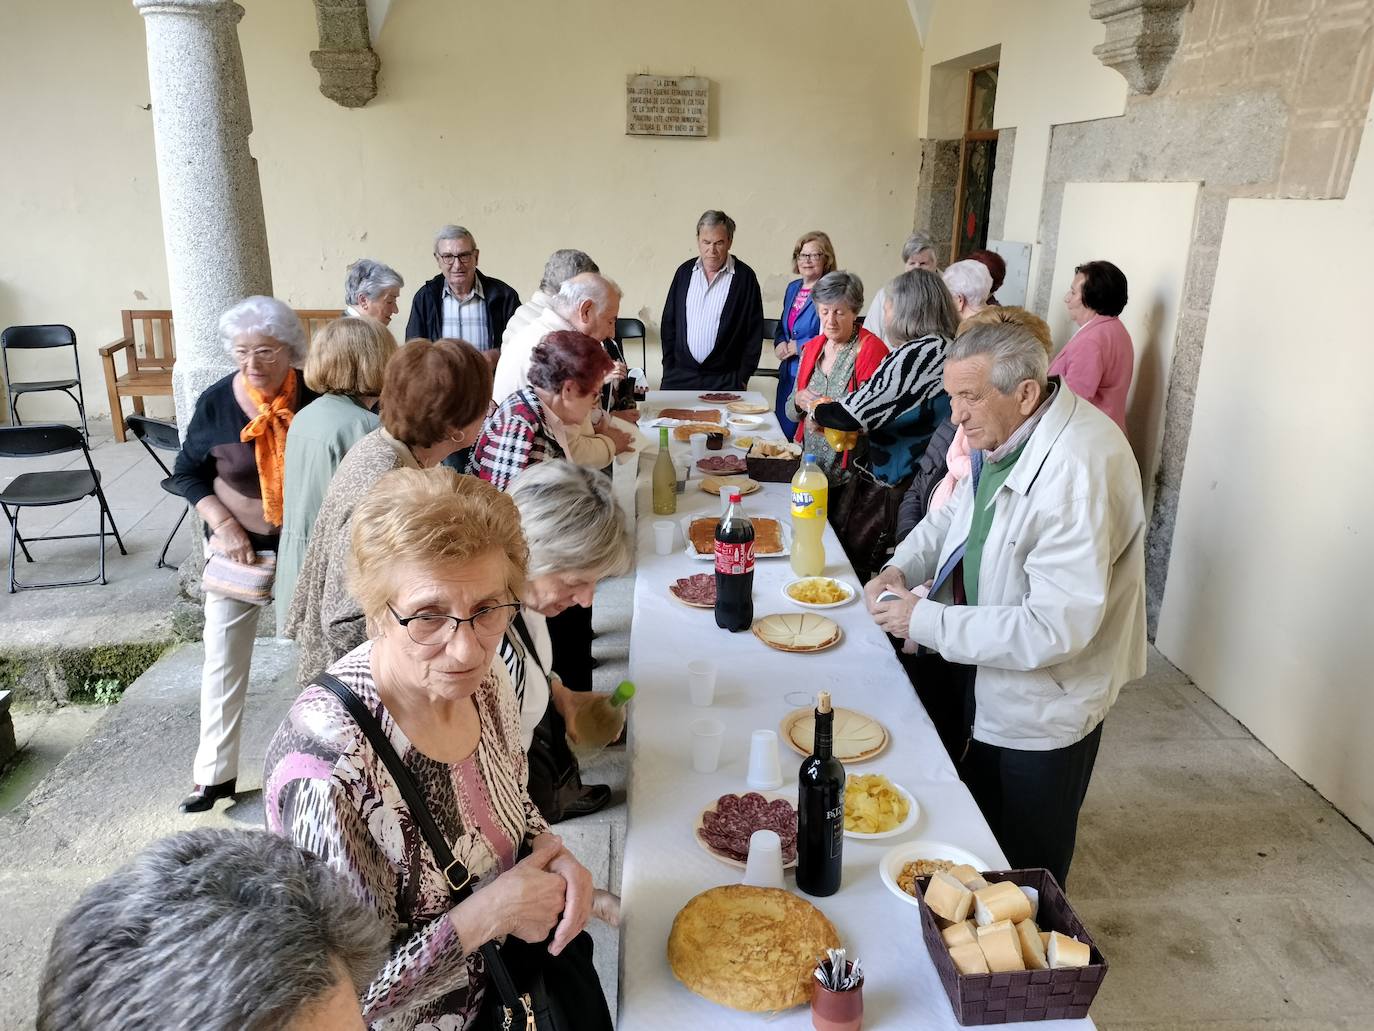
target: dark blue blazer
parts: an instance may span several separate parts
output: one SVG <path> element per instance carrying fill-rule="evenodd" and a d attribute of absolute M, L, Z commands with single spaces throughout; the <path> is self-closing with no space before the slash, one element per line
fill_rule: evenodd
<path fill-rule="evenodd" d="M 795 340 L 802 345 L 821 334 L 819 316 L 809 296 L 805 306 L 799 314 L 792 333 L 787 332 L 788 316 L 803 281 L 798 278 L 787 285 L 774 343 L 779 344 L 789 339 Z M 794 388 L 800 360 L 799 353 L 782 361 L 779 366 L 779 380 L 775 408 L 775 413 L 784 432 L 789 440 L 795 436 L 796 424 L 786 414 L 785 405 Z"/>

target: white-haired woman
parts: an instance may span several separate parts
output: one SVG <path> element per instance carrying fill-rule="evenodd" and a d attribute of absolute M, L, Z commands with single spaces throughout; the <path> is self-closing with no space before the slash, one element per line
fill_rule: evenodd
<path fill-rule="evenodd" d="M 283 486 L 287 432 L 295 412 L 316 397 L 296 371 L 306 357 L 307 343 L 302 324 L 293 310 L 275 298 L 254 295 L 231 308 L 219 318 L 219 339 L 238 370 L 208 387 L 198 400 L 171 477 L 175 488 L 195 507 L 207 531 L 206 551 L 246 566 L 257 565 L 259 553 L 277 551 L 283 518 Z M 204 664 L 202 678 L 200 743 L 194 760 L 194 791 L 180 804 L 183 813 L 208 810 L 216 799 L 233 796 L 236 783 L 240 729 L 260 605 L 212 588 L 205 589 Z"/>
<path fill-rule="evenodd" d="M 368 318 L 386 327 L 398 311 L 398 297 L 405 280 L 393 269 L 382 263 L 362 257 L 348 267 L 345 283 L 345 311 L 348 316 Z"/>
<path fill-rule="evenodd" d="M 964 259 L 948 266 L 941 274 L 944 281 L 952 296 L 961 323 L 987 306 L 988 300 L 993 288 L 992 274 L 982 262 L 972 259 Z"/>
<path fill-rule="evenodd" d="M 632 549 L 622 513 L 613 496 L 610 480 L 602 473 L 563 460 L 532 464 L 508 488 L 518 510 L 529 553 L 521 610 L 499 647 L 521 705 L 522 737 L 529 759 L 528 793 L 550 823 L 596 812 L 610 801 L 611 791 L 606 785 L 582 785 L 577 762 L 564 739 L 579 710 L 603 695 L 569 689 L 559 677 L 546 620 L 577 605 L 590 606 L 598 580 L 627 570 Z"/>

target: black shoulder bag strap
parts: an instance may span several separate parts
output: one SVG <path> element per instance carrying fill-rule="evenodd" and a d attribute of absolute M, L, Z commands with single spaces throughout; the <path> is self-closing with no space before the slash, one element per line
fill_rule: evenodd
<path fill-rule="evenodd" d="M 333 675 L 322 671 L 314 681 L 336 696 L 349 713 L 389 772 L 443 873 L 454 905 L 459 904 L 472 894 L 472 875 L 453 855 L 451 849 L 409 771 L 403 764 L 377 720 L 354 691 Z M 488 973 L 499 994 L 508 1020 L 517 1006 L 524 1010 L 526 1027 L 535 1027 L 534 1007 L 529 995 L 519 993 L 495 942 L 490 940 L 480 947 Z"/>

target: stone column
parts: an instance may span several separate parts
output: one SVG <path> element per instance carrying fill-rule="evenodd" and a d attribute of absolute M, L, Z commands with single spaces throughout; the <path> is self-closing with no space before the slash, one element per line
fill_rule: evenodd
<path fill-rule="evenodd" d="M 230 0 L 132 0 L 145 19 L 152 108 L 165 245 L 176 336 L 177 358 L 173 373 L 174 398 L 179 425 L 185 430 L 200 392 L 233 369 L 217 338 L 217 321 L 223 311 L 246 296 L 273 292 L 261 192 L 256 163 L 248 148 L 252 125 L 237 25 L 245 10 Z"/>

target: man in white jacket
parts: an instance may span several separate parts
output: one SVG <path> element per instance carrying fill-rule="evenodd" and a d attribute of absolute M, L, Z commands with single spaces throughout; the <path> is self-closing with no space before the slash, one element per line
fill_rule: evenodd
<path fill-rule="evenodd" d="M 1106 714 L 1122 685 L 1145 672 L 1144 519 L 1139 470 L 1127 440 L 1112 420 L 1047 375 L 1047 355 L 1038 341 L 1019 325 L 988 325 L 964 333 L 950 348 L 943 375 L 955 422 L 962 426 L 974 453 L 973 473 L 959 484 L 950 503 L 921 521 L 898 547 L 890 563 L 864 589 L 874 620 L 889 633 L 939 652 L 947 661 L 975 668 L 973 732 L 960 771 L 1013 867 L 1046 867 L 1064 884 L 1073 853 L 1078 813 L 1089 783 Z M 919 600 L 908 588 L 932 581 L 929 597 Z"/>
<path fill-rule="evenodd" d="M 557 294 L 563 283 L 581 273 L 601 271 L 592 258 L 584 252 L 576 249 L 559 249 L 552 253 L 546 263 L 538 289 L 515 310 L 506 325 L 503 336 L 503 348 L 509 344 L 518 332 L 541 315 L 547 308 L 552 297 Z"/>

